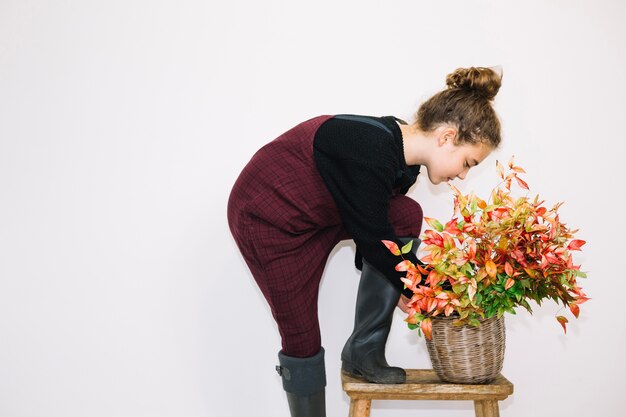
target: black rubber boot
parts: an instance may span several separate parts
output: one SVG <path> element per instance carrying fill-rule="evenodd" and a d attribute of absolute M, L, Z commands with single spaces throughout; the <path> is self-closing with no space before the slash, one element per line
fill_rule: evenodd
<path fill-rule="evenodd" d="M 394 310 L 400 297 L 400 291 L 393 286 L 383 274 L 364 261 L 356 302 L 355 323 L 353 332 L 344 347 L 341 355 L 343 371 L 351 375 L 364 378 L 370 382 L 392 384 L 404 383 L 406 379 L 406 374 L 403 368 L 389 366 L 385 357 L 385 346 L 392 322 Z M 413 239 L 412 251 L 415 252 L 421 240 L 415 238 L 402 238 L 401 240 L 404 244 Z"/>
<path fill-rule="evenodd" d="M 324 349 L 322 348 L 319 353 L 314 356 L 305 358 L 297 358 L 284 355 L 281 350 L 278 355 L 280 365 L 276 367 L 277 372 L 281 375 L 284 389 L 286 391 L 291 417 L 325 417 L 325 393 L 326 379 L 324 357 Z"/>

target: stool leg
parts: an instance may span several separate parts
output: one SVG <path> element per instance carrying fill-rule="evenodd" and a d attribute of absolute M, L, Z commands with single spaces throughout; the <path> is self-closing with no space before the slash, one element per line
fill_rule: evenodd
<path fill-rule="evenodd" d="M 499 417 L 499 409 L 497 400 L 485 400 L 483 401 L 474 401 L 475 413 L 476 417 Z"/>
<path fill-rule="evenodd" d="M 349 417 L 370 417 L 371 400 L 365 399 L 351 399 Z"/>

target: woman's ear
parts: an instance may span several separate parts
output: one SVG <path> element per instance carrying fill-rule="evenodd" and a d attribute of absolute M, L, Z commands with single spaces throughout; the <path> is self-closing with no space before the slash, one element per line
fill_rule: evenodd
<path fill-rule="evenodd" d="M 439 133 L 438 138 L 438 144 L 441 146 L 448 142 L 452 144 L 456 144 L 456 140 L 458 131 L 455 127 L 451 126 L 445 126 L 440 129 L 438 133 Z"/>

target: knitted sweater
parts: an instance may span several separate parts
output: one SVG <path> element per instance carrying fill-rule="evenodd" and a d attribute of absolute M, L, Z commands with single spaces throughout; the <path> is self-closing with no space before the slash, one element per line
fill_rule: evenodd
<path fill-rule="evenodd" d="M 391 254 L 381 242 L 382 239 L 394 241 L 402 248 L 402 244 L 389 221 L 388 213 L 390 200 L 394 195 L 406 193 L 415 182 L 421 166 L 407 166 L 404 157 L 402 134 L 395 117 L 367 118 L 382 123 L 388 130 L 360 120 L 343 119 L 339 116 L 328 120 L 318 128 L 314 140 L 314 158 L 318 169 L 336 204 L 344 226 L 355 242 L 357 250 L 356 265 L 360 270 L 362 265 L 361 256 L 371 265 L 387 277 L 393 285 L 410 298 L 414 294 L 408 289 L 403 289 L 404 285 L 400 279 L 407 273 L 395 271 L 395 266 L 401 259 Z M 403 256 L 414 263 L 418 262 L 416 257 L 412 252 Z"/>

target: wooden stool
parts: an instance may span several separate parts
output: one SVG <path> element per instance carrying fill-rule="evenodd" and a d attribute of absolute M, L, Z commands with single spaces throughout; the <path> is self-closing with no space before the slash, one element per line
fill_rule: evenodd
<path fill-rule="evenodd" d="M 414 369 L 406 369 L 407 381 L 403 384 L 382 384 L 370 383 L 364 380 L 342 373 L 342 385 L 344 390 L 350 398 L 350 417 L 370 417 L 371 400 L 474 400 L 475 417 L 499 417 L 498 401 L 506 399 L 513 391 L 513 384 L 500 374 L 492 383 L 479 385 L 457 384 L 442 382 L 437 376 L 434 370 Z"/>

